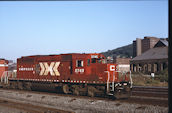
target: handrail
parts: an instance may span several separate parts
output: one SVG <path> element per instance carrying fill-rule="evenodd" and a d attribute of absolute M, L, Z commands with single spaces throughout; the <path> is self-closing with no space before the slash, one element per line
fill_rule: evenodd
<path fill-rule="evenodd" d="M 110 75 L 109 71 L 104 71 L 108 73 L 107 84 L 107 92 L 109 92 L 109 87 Z"/>
<path fill-rule="evenodd" d="M 5 82 L 3 83 L 8 84 L 8 78 L 14 73 L 11 71 L 4 71 L 1 77 L 1 82 Z"/>
<path fill-rule="evenodd" d="M 131 75 L 131 69 L 130 71 L 130 78 L 131 84 L 130 88 L 132 88 L 133 83 Z"/>

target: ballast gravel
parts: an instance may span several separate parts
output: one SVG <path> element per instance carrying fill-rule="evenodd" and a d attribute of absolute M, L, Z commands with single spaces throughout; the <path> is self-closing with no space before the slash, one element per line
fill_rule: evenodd
<path fill-rule="evenodd" d="M 104 100 L 100 100 L 89 98 L 79 98 L 76 96 L 63 96 L 50 94 L 42 93 L 35 93 L 27 91 L 26 92 L 22 91 L 10 90 L 6 90 L 0 89 L 0 98 L 2 99 L 11 100 L 22 103 L 26 103 L 39 106 L 43 106 L 46 107 L 59 109 L 73 112 L 78 113 L 167 113 L 168 111 L 168 107 L 164 107 L 149 105 L 143 105 L 132 103 L 134 104 L 128 103 L 120 103 L 120 101 L 116 100 L 112 101 Z M 0 113 L 4 113 L 1 111 L 5 109 L 1 109 L 0 109 Z M 2 108 L 2 106 L 0 106 L 0 108 Z"/>

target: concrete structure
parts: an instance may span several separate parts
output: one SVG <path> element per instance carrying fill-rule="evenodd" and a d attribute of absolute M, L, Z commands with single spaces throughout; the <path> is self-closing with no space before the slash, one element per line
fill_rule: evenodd
<path fill-rule="evenodd" d="M 134 72 L 141 72 L 147 74 L 153 73 L 158 74 L 162 71 L 168 67 L 168 41 L 166 40 L 160 40 L 156 43 L 158 44 L 155 44 L 154 48 L 148 50 L 141 55 L 134 58 L 130 61 L 131 71 Z"/>
<path fill-rule="evenodd" d="M 137 38 L 137 39 L 133 41 L 133 57 L 139 56 L 140 55 L 146 51 L 154 47 L 154 45 L 161 39 L 154 37 L 144 37 L 144 39 Z"/>
<path fill-rule="evenodd" d="M 133 41 L 133 57 L 135 57 L 141 55 L 142 52 L 141 43 L 142 40 L 139 38 L 137 38 L 137 39 Z"/>
<path fill-rule="evenodd" d="M 130 62 L 131 58 L 115 58 L 114 61 L 115 64 L 118 64 L 117 68 L 119 71 L 123 71 L 127 72 L 130 71 Z"/>

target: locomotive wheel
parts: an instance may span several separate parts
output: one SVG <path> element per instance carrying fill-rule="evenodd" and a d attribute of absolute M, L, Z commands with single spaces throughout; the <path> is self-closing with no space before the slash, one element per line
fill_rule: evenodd
<path fill-rule="evenodd" d="M 31 84 L 29 83 L 25 83 L 25 89 L 31 91 Z"/>
<path fill-rule="evenodd" d="M 121 90 L 117 90 L 115 93 L 114 97 L 117 99 L 126 99 L 130 97 L 131 95 L 131 89 L 128 87 L 124 88 L 126 89 Z"/>
<path fill-rule="evenodd" d="M 22 82 L 18 82 L 17 87 L 18 89 L 22 90 L 23 88 L 23 83 Z"/>
<path fill-rule="evenodd" d="M 88 86 L 88 96 L 93 97 L 95 96 L 94 88 L 90 86 L 89 88 Z"/>
<path fill-rule="evenodd" d="M 118 99 L 126 99 L 130 97 L 131 96 L 130 93 L 118 93 L 120 94 L 115 94 L 115 98 Z"/>
<path fill-rule="evenodd" d="M 12 82 L 10 82 L 9 85 L 10 85 L 9 88 L 11 89 L 15 89 L 16 88 L 15 85 L 17 85 Z"/>
<path fill-rule="evenodd" d="M 130 92 L 131 90 L 132 89 L 128 86 L 125 86 L 124 89 L 126 92 Z"/>
<path fill-rule="evenodd" d="M 79 88 L 77 86 L 74 90 L 73 94 L 79 96 L 80 95 Z"/>
<path fill-rule="evenodd" d="M 65 94 L 69 94 L 70 93 L 69 88 L 67 84 L 63 85 L 63 91 Z"/>
<path fill-rule="evenodd" d="M 122 93 L 120 91 L 116 91 L 114 97 L 117 99 L 121 99 Z"/>
<path fill-rule="evenodd" d="M 2 84 L 2 88 L 8 89 L 12 89 L 11 88 L 9 84 Z"/>

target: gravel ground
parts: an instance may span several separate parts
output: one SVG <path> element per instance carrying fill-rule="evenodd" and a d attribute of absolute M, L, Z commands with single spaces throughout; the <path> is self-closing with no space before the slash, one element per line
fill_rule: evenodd
<path fill-rule="evenodd" d="M 29 103 L 33 105 L 37 105 L 41 106 L 54 108 L 63 110 L 70 111 L 77 113 L 167 113 L 168 111 L 168 107 L 164 107 L 148 105 L 132 104 L 126 103 L 122 103 L 118 100 L 111 101 L 105 100 L 98 100 L 90 98 L 77 98 L 77 96 L 72 96 L 74 97 L 68 96 L 61 96 L 54 94 L 55 95 L 50 94 L 52 95 L 42 93 L 38 94 L 39 93 L 25 92 L 21 91 L 3 90 L 0 89 L 0 99 L 12 100 L 17 102 L 24 103 Z M 7 109 L 0 106 L 0 112 L 3 113 L 8 113 L 3 111 L 5 109 Z M 16 113 L 21 113 L 17 111 Z"/>
<path fill-rule="evenodd" d="M 3 106 L 0 105 L 0 113 L 28 113 L 26 111 L 13 108 L 9 107 Z"/>

